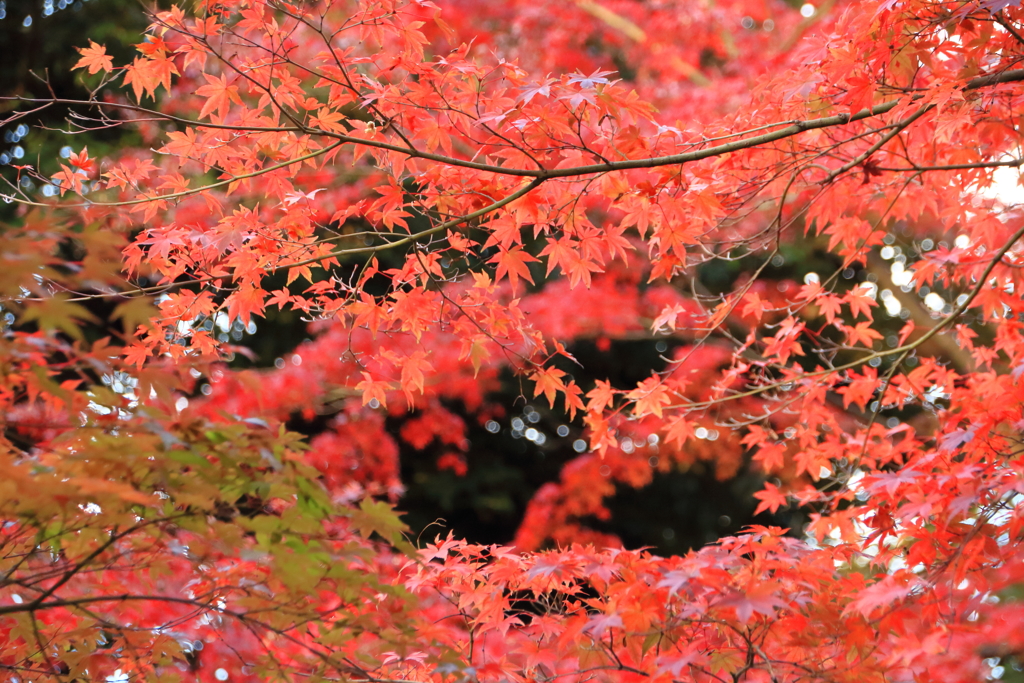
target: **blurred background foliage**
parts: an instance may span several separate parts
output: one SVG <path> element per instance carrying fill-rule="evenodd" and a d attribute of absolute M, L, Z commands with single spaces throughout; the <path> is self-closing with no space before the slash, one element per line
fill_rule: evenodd
<path fill-rule="evenodd" d="M 458 536 L 480 543 L 510 542 L 534 493 L 545 483 L 557 480 L 562 467 L 585 449 L 580 420 L 570 425 L 562 413 L 523 398 L 519 380 L 509 374 L 503 378 L 501 390 L 488 398 L 490 404 L 503 407 L 503 413 L 483 422 L 460 405 L 445 406 L 465 420 L 470 444 L 464 474 L 437 467 L 444 448 L 436 443 L 418 451 L 401 441 L 402 480 L 407 490 L 398 504 L 414 534 L 430 539 L 451 529 Z M 0 94 L 10 97 L 83 99 L 89 95 L 79 72 L 70 72 L 79 55 L 74 48 L 88 45 L 89 39 L 105 45 L 117 64 L 130 61 L 147 21 L 145 6 L 129 0 L 0 0 Z M 804 520 L 798 513 L 753 516 L 753 492 L 761 488 L 762 476 L 744 467 L 734 478 L 721 482 L 710 469 L 697 466 L 659 474 L 642 490 L 621 486 L 609 502 L 611 520 L 583 520 L 593 528 L 618 535 L 628 547 L 650 547 L 661 553 L 681 553 L 737 531 L 749 524 L 778 524 L 799 533 Z M 31 165 L 47 173 L 56 168 L 56 159 L 88 146 L 92 157 L 101 158 L 120 147 L 139 143 L 141 139 L 131 125 L 66 135 L 74 128 L 67 107 L 53 105 L 0 128 L 0 175 L 7 183 L 19 183 L 18 166 Z M 595 379 L 610 379 L 615 386 L 632 386 L 660 363 L 667 350 L 666 341 L 653 338 L 637 340 L 577 340 L 569 349 L 583 364 L 572 371 L 579 386 L 590 387 Z M 252 354 L 236 354 L 231 364 L 237 367 L 270 367 L 310 335 L 298 314 L 274 310 L 249 331 L 233 330 L 234 341 L 250 349 Z M 810 247 L 798 253 L 788 254 L 771 267 L 770 277 L 780 281 L 801 279 L 807 271 L 830 272 L 836 265 L 821 260 Z M 699 282 L 710 293 L 723 292 L 757 264 L 713 260 L 700 269 Z M 288 426 L 311 436 L 324 429 L 330 416 L 308 421 L 297 415 Z M 0 205 L 0 223 L 16 220 L 14 205 Z M 10 100 L 0 103 L 0 119 L 18 105 Z M 39 190 L 28 179 L 21 180 L 23 191 L 33 195 Z M 388 425 L 396 436 L 403 419 L 389 418 Z M 524 437 L 525 429 L 535 429 L 533 440 Z"/>

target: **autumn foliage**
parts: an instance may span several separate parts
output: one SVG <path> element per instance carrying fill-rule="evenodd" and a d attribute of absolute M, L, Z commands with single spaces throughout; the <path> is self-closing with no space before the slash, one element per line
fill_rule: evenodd
<path fill-rule="evenodd" d="M 1012 675 L 1024 658 L 1024 215 L 1013 194 L 1024 141 L 1024 9 L 1011 0 L 829 0 L 801 5 L 779 0 L 502 2 L 487 0 L 210 0 L 156 12 L 132 62 L 118 64 L 103 46 L 84 38 L 77 67 L 92 99 L 9 99 L 8 124 L 47 106 L 70 106 L 69 156 L 13 169 L 0 269 L 3 436 L 0 445 L 0 666 L 9 680 L 345 680 L 359 683 L 965 681 Z M 477 546 L 443 534 L 431 542 L 403 533 L 400 448 L 439 448 L 437 467 L 463 476 L 473 466 L 468 427 L 504 416 L 491 395 L 510 380 L 585 435 L 586 448 L 533 496 L 512 546 Z M 617 486 L 642 487 L 660 474 L 700 463 L 726 478 L 747 470 L 765 477 L 756 511 L 802 510 L 806 529 L 755 526 L 678 558 L 627 548 L 598 525 Z M 664 361 L 631 386 L 591 377 L 572 354 L 573 343 L 664 340 Z M 244 331 L 285 313 L 305 319 L 310 337 L 258 370 L 231 367 Z M 129 128 L 141 143 L 96 159 L 70 133 Z M 829 270 L 783 266 L 793 253 L 811 254 Z M 732 275 L 714 290 L 701 275 L 713 267 Z M 297 420 L 321 425 L 310 439 L 286 428 Z"/>

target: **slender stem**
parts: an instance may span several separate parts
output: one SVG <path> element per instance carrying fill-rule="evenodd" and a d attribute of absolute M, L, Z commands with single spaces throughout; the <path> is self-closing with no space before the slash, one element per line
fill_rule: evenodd
<path fill-rule="evenodd" d="M 855 113 L 795 121 L 781 129 L 691 152 L 640 159 L 632 159 L 555 169 L 521 169 L 465 160 L 443 155 L 430 153 L 405 146 L 327 131 L 311 127 L 259 128 L 240 128 L 257 132 L 274 130 L 293 131 L 333 138 L 340 144 L 351 143 L 404 154 L 409 157 L 439 162 L 446 165 L 490 172 L 503 175 L 544 179 L 572 177 L 614 171 L 657 167 L 685 163 L 726 154 L 795 136 L 807 131 L 839 126 L 885 114 L 903 103 L 906 99 L 894 99 Z M 967 91 L 1024 80 L 1024 69 L 1016 69 L 971 79 L 962 89 Z M 175 117 L 171 120 L 198 126 L 225 128 Z M 162 116 L 160 112 L 133 107 L 134 110 Z M 81 104 L 107 107 L 107 103 L 88 101 Z M 923 95 L 914 95 L 911 100 L 923 99 Z M 23 98 L 0 97 L 0 101 Z M 53 101 L 37 100 L 24 100 L 35 103 Z M 150 199 L 172 198 L 174 194 Z M 933 105 L 927 105 L 921 113 L 931 109 Z M 58 100 L 63 103 L 74 101 Z"/>
<path fill-rule="evenodd" d="M 946 328 L 966 310 L 981 291 L 994 268 L 999 264 L 1002 258 L 1024 235 L 1024 226 L 1021 226 L 994 256 L 967 297 L 948 315 L 919 338 L 911 342 L 889 350 L 874 352 L 854 361 L 845 364 L 816 371 L 804 373 L 787 379 L 756 387 L 746 391 L 706 401 L 671 405 L 664 408 L 683 408 L 689 410 L 697 410 L 723 403 L 757 395 L 808 379 L 829 375 L 859 367 L 873 359 L 908 353 L 918 348 Z"/>

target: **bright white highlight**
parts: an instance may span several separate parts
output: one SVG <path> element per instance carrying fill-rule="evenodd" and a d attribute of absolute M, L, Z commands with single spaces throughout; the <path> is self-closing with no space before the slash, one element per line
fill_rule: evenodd
<path fill-rule="evenodd" d="M 946 304 L 945 300 L 941 296 L 934 292 L 930 292 L 924 299 L 924 305 L 934 312 L 941 312 Z"/>
<path fill-rule="evenodd" d="M 895 286 L 903 287 L 911 284 L 913 277 L 913 272 L 906 269 L 903 263 L 896 261 L 891 266 L 891 277 L 892 281 Z"/>

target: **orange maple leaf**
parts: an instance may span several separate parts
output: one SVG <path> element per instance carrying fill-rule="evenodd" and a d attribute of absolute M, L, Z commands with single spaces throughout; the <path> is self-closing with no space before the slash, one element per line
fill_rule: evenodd
<path fill-rule="evenodd" d="M 845 298 L 850 307 L 851 312 L 855 318 L 862 314 L 870 321 L 874 318 L 870 309 L 878 305 L 872 295 L 872 291 L 869 287 L 859 286 L 850 290 L 847 294 Z"/>
<path fill-rule="evenodd" d="M 763 490 L 758 492 L 754 493 L 754 497 L 760 501 L 754 513 L 756 515 L 767 510 L 774 514 L 781 507 L 788 503 L 788 495 L 780 490 L 778 487 L 770 482 L 765 482 Z"/>
<path fill-rule="evenodd" d="M 565 406 L 570 415 L 570 420 L 574 419 L 577 411 L 586 409 L 581 397 L 582 391 L 572 379 L 565 386 Z"/>
<path fill-rule="evenodd" d="M 191 127 L 182 132 L 172 131 L 168 133 L 168 142 L 160 151 L 160 152 L 184 158 L 193 158 L 199 147 L 196 130 Z"/>
<path fill-rule="evenodd" d="M 96 163 L 94 159 L 89 158 L 87 146 L 83 148 L 80 152 L 71 154 L 69 160 L 70 164 L 88 174 L 96 170 Z"/>
<path fill-rule="evenodd" d="M 819 314 L 824 315 L 829 325 L 834 322 L 841 309 L 841 299 L 833 294 L 825 294 L 817 299 L 817 303 L 819 307 Z"/>
<path fill-rule="evenodd" d="M 839 388 L 835 391 L 844 397 L 844 408 L 848 407 L 851 403 L 855 403 L 863 410 L 876 391 L 877 385 L 877 372 L 872 368 L 865 368 L 863 377 L 852 377 L 851 382 L 847 385 Z"/>
<path fill-rule="evenodd" d="M 111 56 L 107 55 L 105 47 L 95 42 L 90 40 L 90 47 L 86 48 L 75 48 L 82 56 L 78 62 L 71 68 L 75 69 L 88 67 L 88 74 L 96 74 L 101 70 L 105 72 L 110 72 L 113 68 L 113 64 Z"/>
<path fill-rule="evenodd" d="M 381 406 L 386 407 L 386 391 L 391 388 L 391 382 L 379 380 L 374 380 L 370 374 L 365 371 L 361 373 L 364 379 L 355 386 L 355 390 L 362 392 L 362 405 L 368 405 L 375 399 Z"/>
<path fill-rule="evenodd" d="M 742 311 L 742 315 L 746 317 L 752 317 L 759 323 L 766 308 L 770 306 L 769 302 L 762 299 L 756 291 L 752 291 L 747 293 L 743 299 L 744 305 Z"/>
<path fill-rule="evenodd" d="M 770 473 L 781 469 L 785 462 L 785 455 L 786 449 L 785 444 L 774 441 L 768 441 L 760 444 L 758 449 L 753 456 L 753 460 L 759 463 L 766 473 Z"/>
<path fill-rule="evenodd" d="M 252 314 L 264 315 L 266 292 L 260 288 L 249 284 L 242 286 L 228 297 L 227 302 L 229 319 L 238 318 L 243 324 L 248 325 Z"/>
<path fill-rule="evenodd" d="M 568 237 L 564 237 L 557 240 L 551 240 L 540 253 L 540 256 L 547 256 L 547 266 L 546 275 L 550 275 L 555 267 L 561 265 L 562 271 L 567 272 L 571 267 L 574 262 L 579 260 L 578 249 L 578 244 Z"/>
<path fill-rule="evenodd" d="M 426 359 L 426 353 L 422 351 L 417 351 L 401 361 L 401 388 L 405 393 L 408 404 L 412 407 L 413 401 L 413 390 L 423 393 L 425 386 L 425 380 L 424 373 L 433 370 L 433 366 Z"/>
<path fill-rule="evenodd" d="M 200 119 L 207 117 L 216 110 L 219 118 L 224 119 L 230 110 L 231 102 L 242 104 L 241 100 L 238 94 L 238 87 L 229 84 L 225 75 L 221 75 L 219 79 L 208 74 L 203 74 L 209 84 L 200 87 L 196 90 L 196 94 L 208 98 L 203 106 L 199 115 Z"/>
<path fill-rule="evenodd" d="M 531 379 L 536 382 L 534 397 L 538 396 L 543 393 L 548 400 L 550 407 L 553 408 L 556 396 L 559 391 L 566 392 L 566 386 L 562 379 L 566 373 L 554 367 L 545 367 L 537 370 L 531 375 Z"/>
<path fill-rule="evenodd" d="M 587 406 L 587 412 L 601 413 L 608 405 L 613 404 L 615 391 L 609 381 L 595 380 L 596 387 L 586 394 L 589 400 Z"/>
<path fill-rule="evenodd" d="M 852 327 L 848 327 L 845 329 L 850 345 L 856 345 L 860 343 L 869 348 L 873 346 L 873 341 L 882 339 L 883 335 L 870 327 L 872 321 L 863 321 Z"/>
<path fill-rule="evenodd" d="M 168 91 L 171 87 L 171 75 L 179 74 L 172 58 L 161 55 L 153 58 L 138 57 L 129 65 L 125 66 L 125 85 L 131 84 L 137 100 L 141 100 L 143 93 L 155 97 L 156 89 L 161 85 Z"/>
<path fill-rule="evenodd" d="M 332 111 L 326 107 L 321 107 L 316 116 L 311 118 L 311 124 L 317 127 L 330 132 L 346 132 L 346 129 L 342 122 L 346 119 L 340 112 Z"/>
<path fill-rule="evenodd" d="M 641 417 L 648 414 L 653 414 L 660 418 L 663 416 L 663 407 L 672 402 L 668 389 L 659 377 L 653 376 L 639 383 L 635 389 L 626 394 L 626 398 L 636 402 L 633 411 L 634 417 Z"/>
<path fill-rule="evenodd" d="M 375 340 L 382 321 L 387 321 L 387 314 L 385 310 L 378 305 L 374 297 L 364 291 L 360 293 L 360 301 L 354 302 L 350 304 L 349 309 L 356 317 L 355 322 L 356 327 L 365 325 L 370 331 Z"/>
<path fill-rule="evenodd" d="M 504 249 L 490 259 L 488 263 L 497 263 L 496 281 L 507 275 L 512 287 L 513 293 L 517 290 L 519 277 L 521 277 L 530 283 L 534 283 L 529 271 L 527 264 L 531 262 L 536 262 L 540 260 L 527 253 L 520 247 L 515 247 L 511 249 Z"/>

